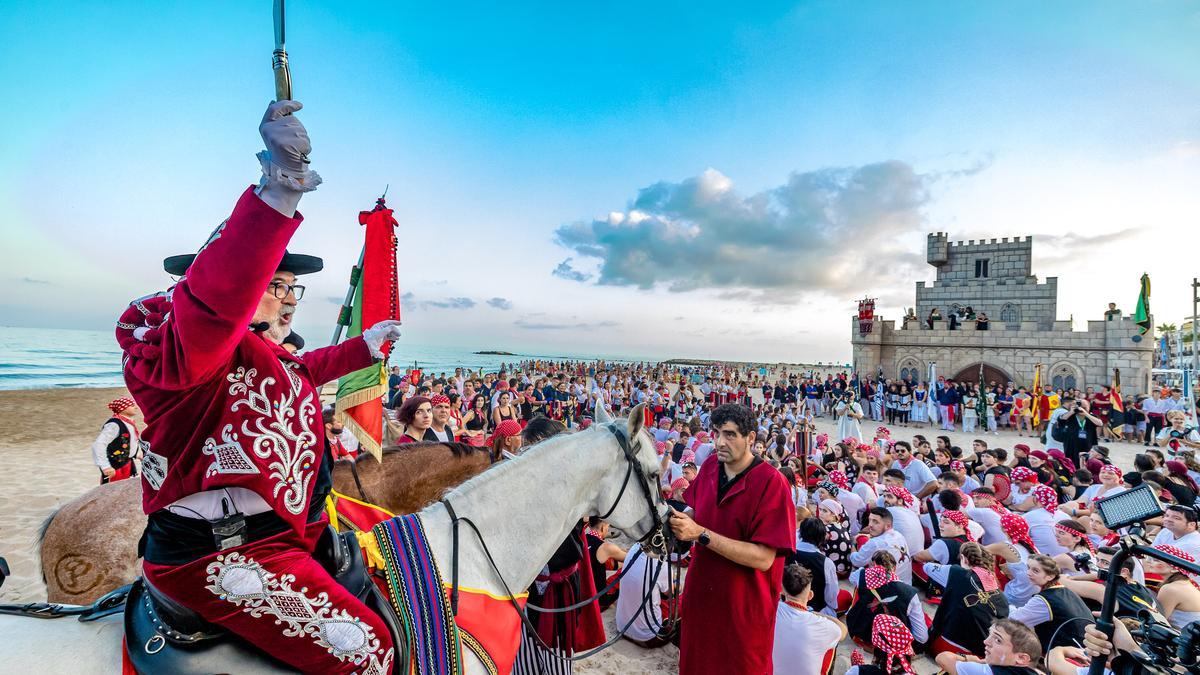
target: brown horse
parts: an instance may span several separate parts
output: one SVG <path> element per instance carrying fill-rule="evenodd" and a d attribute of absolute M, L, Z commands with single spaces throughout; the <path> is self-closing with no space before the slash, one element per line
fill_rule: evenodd
<path fill-rule="evenodd" d="M 41 567 L 50 603 L 88 604 L 108 592 L 134 580 L 140 573 L 137 545 L 147 519 L 142 511 L 141 480 L 125 480 L 93 488 L 52 513 L 44 523 L 39 534 Z M 490 456 L 486 449 L 458 443 L 415 443 L 385 448 L 381 462 L 361 455 L 356 460 L 335 462 L 333 469 L 333 488 L 338 492 L 357 499 L 370 501 L 396 514 L 413 513 L 439 498 L 445 490 L 456 486 L 490 466 Z"/>

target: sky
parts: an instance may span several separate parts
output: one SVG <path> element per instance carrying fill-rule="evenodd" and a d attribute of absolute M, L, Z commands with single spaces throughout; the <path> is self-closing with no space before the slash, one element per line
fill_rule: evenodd
<path fill-rule="evenodd" d="M 1034 235 L 1034 274 L 1059 277 L 1059 319 L 1099 319 L 1109 300 L 1132 312 L 1142 272 L 1150 273 L 1156 320 L 1177 323 L 1188 317 L 1200 230 L 1200 0 L 1131 2 L 474 3 L 391 3 L 294 0 L 288 4 L 288 43 L 294 88 L 324 184 L 300 203 L 305 220 L 290 249 L 324 256 L 327 270 L 310 277 L 295 328 L 318 345 L 330 331 L 363 236 L 356 219 L 385 190 L 397 219 L 405 340 L 476 350 L 799 362 L 848 361 L 856 299 L 876 296 L 885 319 L 914 304 L 914 282 L 935 277 L 924 259 L 926 233 L 945 230 L 953 240 Z M 273 94 L 271 1 L 144 2 L 0 3 L 0 74 L 0 325 L 109 329 L 128 300 L 169 286 L 160 259 L 196 249 L 257 175 L 258 123 Z"/>

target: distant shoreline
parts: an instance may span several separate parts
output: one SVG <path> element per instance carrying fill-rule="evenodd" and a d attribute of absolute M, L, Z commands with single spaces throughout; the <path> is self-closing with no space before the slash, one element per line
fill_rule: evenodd
<path fill-rule="evenodd" d="M 476 351 L 471 353 L 474 355 L 481 355 L 504 356 L 518 356 L 517 354 L 510 352 L 506 351 L 490 350 L 485 350 L 483 351 Z"/>

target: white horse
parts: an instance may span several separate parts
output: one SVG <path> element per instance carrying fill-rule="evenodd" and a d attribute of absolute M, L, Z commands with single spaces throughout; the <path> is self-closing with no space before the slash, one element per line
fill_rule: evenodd
<path fill-rule="evenodd" d="M 652 437 L 643 429 L 643 406 L 638 406 L 617 430 L 624 432 L 646 485 L 638 485 L 637 472 L 626 478 L 632 468 L 615 434 L 606 426 L 607 412 L 598 412 L 598 425 L 584 432 L 555 436 L 463 483 L 445 495 L 460 518 L 472 520 L 481 532 L 503 579 L 499 578 L 486 557 L 482 544 L 468 525 L 460 525 L 458 538 L 459 586 L 485 590 L 497 596 L 506 596 L 505 587 L 519 593 L 527 588 L 582 517 L 612 511 L 608 518 L 613 526 L 639 539 L 651 534 L 656 522 L 666 523 L 668 510 L 658 495 L 659 466 Z M 121 669 L 122 618 L 120 614 L 84 624 L 71 617 L 49 620 L 0 615 L 0 661 L 5 672 L 68 673 L 119 673 Z M 446 583 L 451 582 L 452 521 L 445 507 L 439 502 L 419 511 L 431 549 Z M 483 675 L 487 669 L 468 649 L 462 649 L 464 674 Z"/>

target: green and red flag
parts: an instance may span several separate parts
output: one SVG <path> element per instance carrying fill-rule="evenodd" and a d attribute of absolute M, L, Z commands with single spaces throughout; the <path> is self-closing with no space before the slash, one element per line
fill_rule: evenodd
<path fill-rule="evenodd" d="M 1139 296 L 1137 302 L 1134 319 L 1136 324 L 1139 328 L 1139 335 L 1144 335 L 1152 329 L 1152 318 L 1150 312 L 1150 280 L 1148 274 L 1144 273 L 1141 278 Z"/>
<path fill-rule="evenodd" d="M 397 223 L 381 196 L 372 211 L 359 212 L 359 223 L 365 226 L 365 240 L 360 265 L 352 270 L 353 299 L 346 317 L 344 313 L 338 321 L 347 326 L 346 337 L 359 336 L 365 327 L 370 327 L 383 320 L 400 320 L 399 294 L 396 261 L 397 238 L 394 231 Z M 342 377 L 338 384 L 335 411 L 360 442 L 360 447 L 380 460 L 382 452 L 383 424 L 383 398 L 387 393 L 387 375 L 386 364 L 391 345 L 387 342 L 381 347 L 385 357 L 381 362 Z"/>

